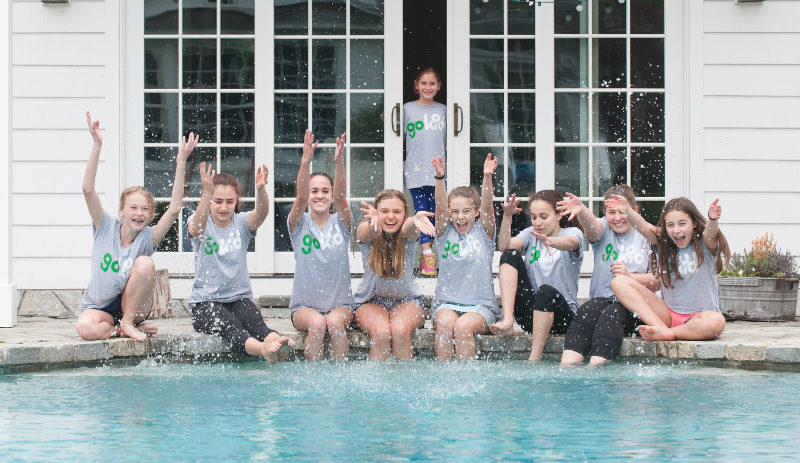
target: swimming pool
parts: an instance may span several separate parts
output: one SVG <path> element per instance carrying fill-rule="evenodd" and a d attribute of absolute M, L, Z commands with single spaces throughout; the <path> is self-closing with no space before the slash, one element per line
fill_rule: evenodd
<path fill-rule="evenodd" d="M 797 397 L 799 374 L 706 367 L 695 364 L 613 364 L 603 368 L 560 369 L 554 362 L 535 365 L 520 361 L 478 361 L 463 363 L 443 363 L 432 360 L 380 364 L 361 361 L 338 363 L 288 362 L 271 367 L 262 362 L 186 364 L 170 364 L 148 359 L 131 364 L 0 375 L 0 458 L 4 461 L 56 460 L 117 461 L 151 459 L 161 461 L 364 461 L 451 460 L 468 461 L 523 460 L 691 460 L 707 457 L 719 460 L 794 459 L 800 450 L 800 402 Z"/>

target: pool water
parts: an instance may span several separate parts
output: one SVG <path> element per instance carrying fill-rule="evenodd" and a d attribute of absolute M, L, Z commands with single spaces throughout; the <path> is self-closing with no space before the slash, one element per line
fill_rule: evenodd
<path fill-rule="evenodd" d="M 531 364 L 521 361 L 445 363 L 425 359 L 408 362 L 283 363 L 271 367 L 264 362 L 175 364 L 146 359 L 132 365 L 100 366 L 0 375 L 0 461 L 68 460 L 101 461 L 155 460 L 160 461 L 373 461 L 442 460 L 459 461 L 692 460 L 708 458 L 725 461 L 795 459 L 800 449 L 800 401 L 797 397 L 800 374 L 715 368 L 696 365 L 615 364 L 601 368 L 560 369 L 556 363 Z"/>

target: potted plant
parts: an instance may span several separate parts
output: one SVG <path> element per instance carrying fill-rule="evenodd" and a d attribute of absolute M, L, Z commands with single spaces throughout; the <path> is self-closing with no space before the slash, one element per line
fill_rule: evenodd
<path fill-rule="evenodd" d="M 782 252 L 777 247 L 772 234 L 767 233 L 762 237 L 753 240 L 751 249 L 732 255 L 730 263 L 723 271 L 718 278 L 720 290 L 720 309 L 727 319 L 757 320 L 761 321 L 794 320 L 796 315 L 798 283 L 797 263 L 789 251 Z"/>

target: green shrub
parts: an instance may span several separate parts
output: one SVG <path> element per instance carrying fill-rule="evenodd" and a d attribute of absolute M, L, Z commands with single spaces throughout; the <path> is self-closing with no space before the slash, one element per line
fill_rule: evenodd
<path fill-rule="evenodd" d="M 734 253 L 731 257 L 730 263 L 720 274 L 725 276 L 792 278 L 798 278 L 797 263 L 789 251 L 782 252 L 777 247 L 772 235 L 768 233 L 762 237 L 755 239 L 751 250 L 745 250 L 741 253 Z"/>

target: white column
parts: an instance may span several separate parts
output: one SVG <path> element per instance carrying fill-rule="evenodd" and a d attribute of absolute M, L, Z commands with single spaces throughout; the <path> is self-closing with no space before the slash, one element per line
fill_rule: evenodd
<path fill-rule="evenodd" d="M 19 299 L 16 286 L 13 282 L 13 248 L 12 243 L 13 231 L 12 208 L 12 172 L 13 164 L 11 126 L 11 92 L 12 64 L 11 48 L 12 26 L 12 7 L 11 2 L 7 2 L 4 6 L 0 6 L 0 24 L 5 33 L 0 33 L 0 164 L 5 174 L 5 182 L 0 181 L 0 229 L 0 243 L 5 243 L 0 250 L 0 327 L 13 327 L 17 321 L 17 310 Z"/>

